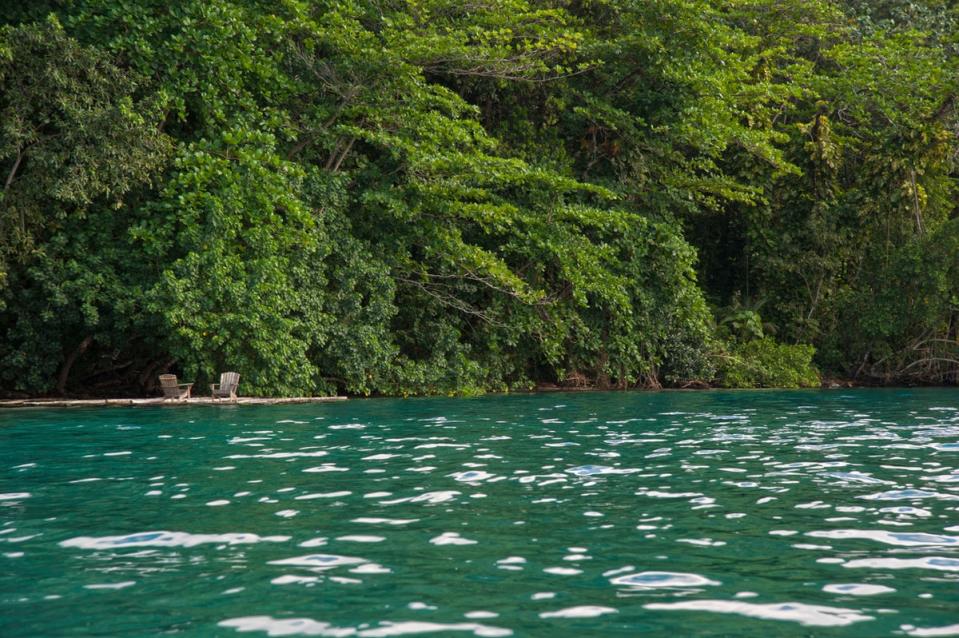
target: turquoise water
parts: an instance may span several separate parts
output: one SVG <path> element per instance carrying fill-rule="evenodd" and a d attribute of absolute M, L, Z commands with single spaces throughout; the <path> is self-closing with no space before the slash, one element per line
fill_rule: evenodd
<path fill-rule="evenodd" d="M 820 392 L 697 392 L 561 394 L 463 399 L 372 400 L 309 406 L 120 408 L 87 410 L 10 410 L 0 413 L 0 636 L 405 636 L 959 636 L 959 392 L 952 390 L 859 390 Z"/>

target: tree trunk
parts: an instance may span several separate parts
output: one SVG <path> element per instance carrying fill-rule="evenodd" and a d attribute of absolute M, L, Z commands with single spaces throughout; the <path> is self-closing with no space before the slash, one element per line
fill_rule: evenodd
<path fill-rule="evenodd" d="M 64 396 L 67 383 L 71 369 L 78 357 L 86 351 L 93 341 L 93 337 L 88 334 L 81 342 L 69 355 L 63 364 L 60 371 L 56 388 L 57 392 L 60 396 Z"/>
<path fill-rule="evenodd" d="M 924 231 L 920 206 L 917 188 L 916 175 L 915 169 L 912 169 L 910 174 L 913 199 L 913 204 L 915 220 L 918 234 L 923 235 Z"/>
<path fill-rule="evenodd" d="M 147 366 L 138 378 L 138 384 L 142 390 L 151 390 L 157 384 L 152 378 L 157 371 L 166 369 L 175 362 L 174 358 L 167 357 L 167 358 L 154 361 Z"/>

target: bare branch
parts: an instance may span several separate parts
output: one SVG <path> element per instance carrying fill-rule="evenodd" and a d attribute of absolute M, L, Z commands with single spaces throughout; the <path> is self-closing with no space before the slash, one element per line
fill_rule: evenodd
<path fill-rule="evenodd" d="M 7 177 L 4 186 L 3 194 L 6 194 L 11 185 L 13 180 L 20 165 L 24 156 L 23 149 L 18 149 L 17 156 L 12 168 Z"/>

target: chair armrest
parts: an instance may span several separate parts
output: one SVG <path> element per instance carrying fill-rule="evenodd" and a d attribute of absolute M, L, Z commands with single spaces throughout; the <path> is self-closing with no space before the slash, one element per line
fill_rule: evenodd
<path fill-rule="evenodd" d="M 192 383 L 187 383 L 183 384 L 178 384 L 177 387 L 190 388 L 195 384 Z"/>

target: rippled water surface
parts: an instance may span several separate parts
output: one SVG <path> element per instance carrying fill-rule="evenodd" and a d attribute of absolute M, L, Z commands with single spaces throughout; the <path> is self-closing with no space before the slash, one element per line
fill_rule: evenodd
<path fill-rule="evenodd" d="M 0 635 L 5 637 L 62 635 L 381 636 L 959 636 L 959 392 L 952 390 L 861 390 L 820 392 L 562 394 L 464 399 L 377 400 L 292 407 L 183 407 L 87 410 L 10 410 L 0 413 Z"/>

